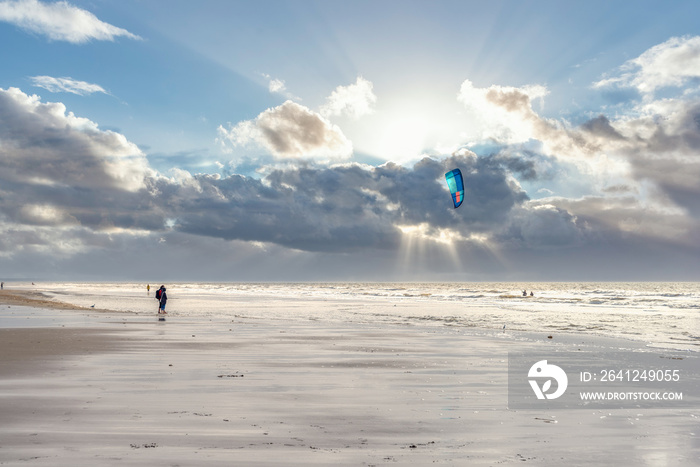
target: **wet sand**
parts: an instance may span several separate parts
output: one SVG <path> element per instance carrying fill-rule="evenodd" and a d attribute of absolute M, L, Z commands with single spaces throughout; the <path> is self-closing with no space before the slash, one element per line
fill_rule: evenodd
<path fill-rule="evenodd" d="M 50 309 L 57 310 L 72 310 L 95 311 L 107 312 L 107 310 L 79 306 L 51 299 L 39 291 L 16 290 L 0 289 L 0 304 L 7 306 L 25 306 L 29 307 Z"/>
<path fill-rule="evenodd" d="M 31 300 L 44 298 L 2 291 L 0 305 L 0 335 L 0 465 L 132 465 L 155 466 L 217 465 L 288 466 L 323 465 L 603 465 L 692 466 L 700 460 L 700 409 L 610 410 L 508 410 L 507 351 L 557 345 L 564 348 L 572 344 L 553 343 L 543 336 L 541 341 L 515 341 L 492 335 L 467 335 L 460 329 L 306 321 L 262 320 L 207 321 L 170 317 L 163 323 L 152 316 L 102 312 Z"/>

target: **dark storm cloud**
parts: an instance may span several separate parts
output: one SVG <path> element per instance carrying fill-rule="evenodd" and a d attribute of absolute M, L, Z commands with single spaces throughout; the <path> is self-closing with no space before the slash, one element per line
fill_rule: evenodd
<path fill-rule="evenodd" d="M 492 230 L 507 217 L 510 210 L 527 199 L 526 195 L 508 180 L 507 171 L 497 159 L 470 156 L 453 156 L 441 161 L 425 158 L 410 169 L 394 164 L 372 167 L 350 164 L 332 167 L 310 165 L 273 170 L 263 181 L 235 175 L 224 179 L 208 176 L 194 176 L 190 188 L 161 181 L 158 188 L 160 202 L 168 206 L 169 214 L 178 219 L 174 229 L 187 233 L 222 238 L 270 242 L 306 251 L 351 251 L 360 248 L 396 248 L 400 241 L 399 225 L 415 225 L 425 223 L 433 227 L 463 229 L 476 232 Z M 464 175 L 466 201 L 457 213 L 453 208 L 444 181 L 444 172 L 460 166 Z"/>
<path fill-rule="evenodd" d="M 538 206 L 535 205 L 515 210 L 501 230 L 497 232 L 496 237 L 502 245 L 518 248 L 555 250 L 562 248 L 568 248 L 582 245 L 585 241 L 588 233 L 584 222 L 571 214 L 567 210 L 551 205 Z"/>
<path fill-rule="evenodd" d="M 69 186 L 61 184 L 51 185 L 3 181 L 0 191 L 0 209 L 10 220 L 28 225 L 81 225 L 96 229 L 114 228 L 133 228 L 149 230 L 162 228 L 163 218 L 158 215 L 159 207 L 155 205 L 151 196 L 145 189 L 135 192 L 123 191 L 106 188 L 102 190 Z"/>

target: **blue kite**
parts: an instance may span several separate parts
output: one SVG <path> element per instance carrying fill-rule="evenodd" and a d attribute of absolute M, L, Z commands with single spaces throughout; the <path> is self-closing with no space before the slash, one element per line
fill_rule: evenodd
<path fill-rule="evenodd" d="M 451 193 L 455 209 L 461 205 L 464 199 L 464 188 L 462 175 L 460 169 L 455 169 L 451 171 L 446 173 L 445 175 L 448 186 Z"/>

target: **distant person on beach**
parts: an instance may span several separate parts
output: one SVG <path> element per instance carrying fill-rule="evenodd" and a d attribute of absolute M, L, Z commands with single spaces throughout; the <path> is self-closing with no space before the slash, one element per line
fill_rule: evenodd
<path fill-rule="evenodd" d="M 0 290 L 4 289 L 4 282 L 0 282 Z"/>
<path fill-rule="evenodd" d="M 166 289 L 163 285 L 159 290 L 161 293 L 160 292 L 159 303 L 159 313 L 162 314 L 167 314 L 165 310 L 167 299 Z"/>
<path fill-rule="evenodd" d="M 148 284 L 147 287 L 147 294 L 150 294 L 150 284 Z"/>
<path fill-rule="evenodd" d="M 527 291 L 525 290 L 523 290 L 522 295 L 522 296 L 526 297 L 524 296 L 527 296 Z"/>
<path fill-rule="evenodd" d="M 529 295 L 532 297 L 534 297 L 534 293 L 532 290 Z"/>

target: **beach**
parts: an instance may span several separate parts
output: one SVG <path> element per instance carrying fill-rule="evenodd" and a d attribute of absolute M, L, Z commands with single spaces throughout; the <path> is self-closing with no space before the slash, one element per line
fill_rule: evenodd
<path fill-rule="evenodd" d="M 697 387 L 698 352 L 672 349 L 651 349 L 640 342 L 578 333 L 514 332 L 507 329 L 426 324 L 313 319 L 285 319 L 278 313 L 267 319 L 245 309 L 279 308 L 284 300 L 259 299 L 235 300 L 235 315 L 198 317 L 184 312 L 186 300 L 175 302 L 165 322 L 158 322 L 154 313 L 110 311 L 108 307 L 70 304 L 34 292 L 5 290 L 0 297 L 0 465 L 257 465 L 513 465 L 606 465 L 691 466 L 700 463 L 700 410 Z M 685 405 L 646 408 L 602 406 L 528 409 L 509 408 L 509 352 L 558 355 L 594 349 L 599 352 L 621 351 L 683 366 Z M 296 309 L 330 310 L 340 307 L 389 307 L 390 303 L 325 300 L 307 296 L 290 303 Z"/>

